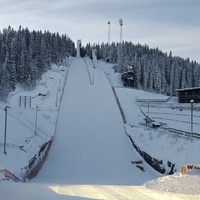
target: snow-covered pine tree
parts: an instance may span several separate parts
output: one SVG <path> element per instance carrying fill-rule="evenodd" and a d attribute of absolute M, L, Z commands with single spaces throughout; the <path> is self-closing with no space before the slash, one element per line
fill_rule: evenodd
<path fill-rule="evenodd" d="M 10 66 L 9 66 L 10 68 L 10 73 L 11 81 L 10 79 L 11 85 L 11 90 L 14 91 L 17 83 L 17 38 L 15 37 L 13 37 L 11 42 L 10 51 L 10 58 L 9 56 L 10 62 L 9 60 Z"/>

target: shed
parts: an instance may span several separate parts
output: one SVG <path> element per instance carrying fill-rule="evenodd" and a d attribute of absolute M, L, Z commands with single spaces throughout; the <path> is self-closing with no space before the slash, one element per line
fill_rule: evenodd
<path fill-rule="evenodd" d="M 198 103 L 200 102 L 200 87 L 195 87 L 191 88 L 187 88 L 175 90 L 177 91 L 177 94 L 179 103 L 190 103 L 191 100 L 193 100 L 193 102 Z"/>
<path fill-rule="evenodd" d="M 124 86 L 134 87 L 134 73 L 132 71 L 128 71 L 126 72 L 125 72 L 121 74 L 121 78 L 123 82 Z"/>

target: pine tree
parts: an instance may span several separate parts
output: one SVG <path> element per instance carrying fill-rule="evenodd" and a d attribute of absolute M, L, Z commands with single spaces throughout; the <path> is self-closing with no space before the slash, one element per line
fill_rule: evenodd
<path fill-rule="evenodd" d="M 4 65 L 3 63 L 2 72 L 1 88 L 1 91 L 2 99 L 5 99 L 9 93 L 10 92 L 12 91 L 11 79 L 11 75 L 10 74 L 9 69 L 11 66 L 10 67 L 9 56 L 10 56 L 8 52 L 7 53 L 5 63 Z"/>
<path fill-rule="evenodd" d="M 10 56 L 9 60 L 10 59 L 10 75 L 11 81 L 10 79 L 11 85 L 11 91 L 14 91 L 17 83 L 17 42 L 16 37 L 13 37 L 11 43 Z"/>

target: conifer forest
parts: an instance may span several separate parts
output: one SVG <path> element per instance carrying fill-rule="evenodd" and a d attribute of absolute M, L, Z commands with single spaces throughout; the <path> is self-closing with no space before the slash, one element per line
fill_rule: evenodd
<path fill-rule="evenodd" d="M 0 34 L 0 99 L 4 101 L 9 93 L 15 90 L 17 84 L 20 84 L 24 89 L 28 90 L 33 89 L 36 85 L 36 81 L 41 79 L 43 73 L 50 69 L 52 63 L 59 64 L 65 57 L 70 55 L 73 56 L 75 55 L 75 47 L 73 42 L 65 35 L 59 35 L 59 33 L 51 33 L 48 31 L 43 32 L 41 31 L 31 31 L 27 28 L 23 28 L 20 26 L 18 30 L 14 30 L 9 26 L 8 28 L 3 30 Z"/>
<path fill-rule="evenodd" d="M 27 28 L 23 28 L 20 26 L 18 30 L 14 30 L 9 25 L 9 27 L 0 31 L 0 100 L 5 100 L 9 93 L 15 90 L 17 84 L 27 90 L 33 89 L 36 85 L 36 82 L 42 78 L 42 74 L 51 68 L 51 64 L 61 64 L 63 60 L 67 56 L 76 56 L 76 51 L 75 44 L 68 36 L 57 33 L 51 33 L 48 31 L 31 31 Z M 149 45 L 134 44 L 130 42 L 123 41 L 122 44 L 113 41 L 111 44 L 105 43 L 92 44 L 88 43 L 84 46 L 81 46 L 81 56 L 83 57 L 87 56 L 92 57 L 92 49 L 96 49 L 96 54 L 98 59 L 103 59 L 118 66 L 117 68 L 117 72 L 122 73 L 124 68 L 130 65 L 133 66 L 135 86 L 135 88 L 164 94 L 173 96 L 176 95 L 176 89 L 196 87 L 200 87 L 200 64 L 187 58 L 182 58 L 177 56 L 173 56 L 172 52 L 166 53 L 163 52 L 157 48 L 149 48 Z M 119 65 L 119 60 L 122 65 Z"/>
<path fill-rule="evenodd" d="M 176 56 L 172 56 L 172 52 L 169 52 L 169 55 L 163 52 L 157 48 L 149 48 L 149 45 L 134 44 L 131 42 L 122 42 L 122 44 L 116 43 L 113 42 L 111 45 L 105 44 L 87 44 L 86 47 L 82 47 L 81 51 L 82 55 L 92 56 L 91 49 L 94 48 L 97 50 L 97 54 L 99 58 L 106 59 L 110 62 L 117 65 L 120 59 L 122 64 L 120 69 L 119 67 L 117 72 L 123 72 L 123 69 L 130 65 L 134 66 L 133 67 L 135 84 L 135 88 L 142 89 L 147 91 L 160 93 L 172 96 L 176 95 L 176 89 L 196 87 L 200 87 L 200 64 L 195 61 L 192 61 L 188 58 L 184 59 L 180 57 Z M 120 44 L 122 49 L 119 54 Z"/>

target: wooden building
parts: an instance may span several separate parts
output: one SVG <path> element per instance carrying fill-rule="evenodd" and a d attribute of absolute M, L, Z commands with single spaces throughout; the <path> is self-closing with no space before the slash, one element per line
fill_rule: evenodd
<path fill-rule="evenodd" d="M 134 87 L 134 77 L 133 79 L 134 73 L 132 72 L 124 72 L 123 74 L 122 72 L 121 78 L 123 82 L 124 86 L 133 87 Z"/>
<path fill-rule="evenodd" d="M 133 87 L 134 87 L 134 77 L 133 66 L 129 65 L 129 66 L 123 69 L 123 73 L 121 75 L 121 79 L 123 82 L 124 86 Z"/>
<path fill-rule="evenodd" d="M 190 103 L 192 99 L 193 101 L 193 102 L 197 103 L 200 102 L 200 87 L 196 87 L 192 88 L 187 88 L 175 90 L 177 91 L 177 95 L 178 97 L 179 103 Z"/>

